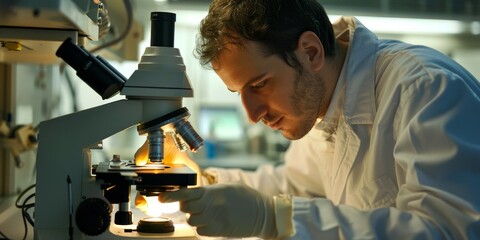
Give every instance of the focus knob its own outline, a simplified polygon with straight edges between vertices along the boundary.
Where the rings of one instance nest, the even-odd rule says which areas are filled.
[[[76,216],[75,218],[77,226],[81,232],[91,236],[95,236],[100,234],[107,230],[110,225],[111,219],[110,212],[111,214],[111,205],[102,199],[98,198],[90,198],[81,202],[78,206],[76,210]]]

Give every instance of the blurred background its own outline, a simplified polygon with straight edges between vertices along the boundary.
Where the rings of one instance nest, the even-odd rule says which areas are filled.
[[[238,95],[228,91],[213,71],[202,68],[193,54],[199,21],[206,15],[210,1],[204,0],[43,0],[0,0],[0,196],[16,195],[27,186],[35,182],[35,129],[41,121],[124,98],[119,95],[105,101],[75,75],[75,71],[61,62],[55,55],[56,48],[68,37],[76,39],[95,55],[100,55],[106,59],[119,71],[128,78],[134,71],[145,48],[149,46],[150,32],[150,11],[169,11],[177,14],[174,47],[180,48],[194,92],[195,98],[184,99],[184,105],[191,111],[190,121],[205,140],[205,147],[191,157],[203,167],[214,166],[254,169],[261,163],[277,164],[281,162],[283,154],[289,144],[281,135],[266,128],[261,124],[251,124],[247,122]],[[480,0],[319,0],[325,7],[332,21],[342,15],[356,15],[364,24],[383,38],[399,39],[410,43],[426,45],[437,49],[461,63],[479,79],[480,75],[478,60],[480,53]],[[133,159],[133,155],[145,140],[145,136],[139,136],[134,126],[105,140],[103,149],[94,156],[98,161],[109,160],[114,153],[119,154],[125,159]]]

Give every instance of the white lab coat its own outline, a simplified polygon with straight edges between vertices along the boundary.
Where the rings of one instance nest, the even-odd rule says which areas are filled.
[[[379,39],[354,18],[343,17],[333,25],[337,33],[345,29],[350,29],[350,48],[329,110],[337,131],[332,135],[319,123],[304,138],[292,142],[286,154],[285,163],[280,166],[262,166],[255,172],[248,172],[232,169],[214,169],[220,182],[241,181],[267,194],[289,193],[293,195],[293,221],[296,232],[294,239],[480,239],[480,84],[472,75],[456,63],[437,51],[421,46],[414,46],[396,41]]]

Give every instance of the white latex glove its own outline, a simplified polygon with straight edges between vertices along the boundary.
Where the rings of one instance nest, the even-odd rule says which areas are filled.
[[[265,238],[273,238],[277,233],[275,222],[273,199],[247,186],[238,184],[217,184],[194,188],[186,188],[173,192],[164,192],[159,195],[160,202],[171,202],[180,201],[180,210],[191,215],[186,221],[192,226],[197,227],[198,234],[208,236],[239,237],[250,237],[255,236]]]

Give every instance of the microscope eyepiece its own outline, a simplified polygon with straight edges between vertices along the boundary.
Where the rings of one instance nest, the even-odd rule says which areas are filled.
[[[92,55],[84,48],[75,44],[71,38],[67,38],[61,45],[56,52],[56,55],[64,60],[69,65],[77,71],[77,75],[104,99],[110,98],[111,97],[118,93],[123,86],[127,79],[105,60],[99,56],[96,57]]]
[[[151,12],[151,46],[166,47],[174,47],[174,36],[175,28],[176,14],[167,12]]]

